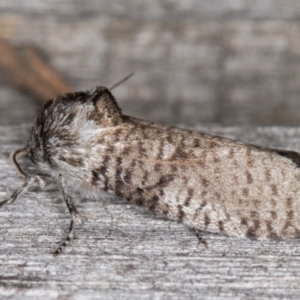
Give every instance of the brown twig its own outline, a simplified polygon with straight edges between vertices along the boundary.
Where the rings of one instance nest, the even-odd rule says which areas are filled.
[[[71,91],[70,87],[60,78],[58,74],[43,61],[32,47],[23,47],[22,49],[18,50],[4,42],[3,40],[0,40],[0,67],[9,79],[11,83],[15,85],[19,88],[25,89],[37,96],[40,100],[45,101],[61,94]]]

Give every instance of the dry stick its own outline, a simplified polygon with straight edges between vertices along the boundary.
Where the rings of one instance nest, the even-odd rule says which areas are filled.
[[[17,87],[26,89],[34,94],[43,101],[50,99],[60,94],[71,91],[71,90],[59,77],[55,72],[40,59],[33,49],[24,51],[26,60],[22,59],[21,54],[2,40],[0,40],[0,65],[7,75],[12,83],[16,85]]]
[[[25,89],[34,94],[41,100],[44,102],[54,97],[71,91],[71,88],[61,79],[59,75],[44,62],[39,56],[33,47],[23,47],[20,52],[2,40],[0,40],[0,65],[7,75],[12,83],[18,87]],[[134,74],[132,73],[111,87],[110,90],[115,88],[130,78]]]
[[[32,70],[37,73],[40,77],[42,79],[47,82],[52,89],[53,89],[53,93],[56,93],[56,95],[67,93],[71,91],[71,88],[61,79],[57,73],[53,70],[41,59],[33,48],[34,47],[27,47],[24,51],[27,59]]]

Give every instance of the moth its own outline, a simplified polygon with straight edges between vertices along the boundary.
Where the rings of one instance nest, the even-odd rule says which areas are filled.
[[[56,178],[62,187],[63,197],[71,216],[70,228],[67,236],[55,253],[59,254],[73,238],[75,225],[81,218],[72,199],[72,194],[75,190],[85,196],[101,199],[106,194],[118,196],[131,203],[145,207],[171,220],[181,222],[199,232],[204,231],[238,237],[246,237],[254,239],[278,239],[295,238],[300,236],[300,188],[300,155],[296,152],[261,147],[203,133],[163,125],[123,115],[112,93],[106,87],[98,87],[86,92],[68,93],[46,103],[37,116],[27,146],[12,153],[12,159],[18,171],[25,179],[23,184],[14,192],[10,198],[1,202],[0,206],[14,202],[37,180],[42,187],[46,181],[43,173],[31,177],[22,171],[17,161],[18,156],[25,154],[47,174]]]

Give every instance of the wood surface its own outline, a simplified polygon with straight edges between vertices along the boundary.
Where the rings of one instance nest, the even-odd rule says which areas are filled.
[[[295,0],[232,0],[228,1],[204,0],[155,0],[151,1],[137,0],[115,1],[93,0],[48,0],[42,1],[0,0],[0,38],[15,47],[32,46],[37,49],[47,63],[62,76],[74,91],[90,89],[97,85],[110,86],[131,72],[136,75],[113,92],[125,114],[169,124],[176,124],[262,145],[300,151],[300,129],[296,127],[240,127],[204,126],[204,123],[251,125],[300,125],[300,46],[299,42],[300,24],[300,2]],[[300,240],[276,241],[255,241],[205,234],[208,249],[199,244],[193,232],[184,226],[164,219],[116,199],[110,202],[75,198],[79,210],[95,216],[76,229],[76,238],[63,254],[55,258],[51,254],[65,236],[69,222],[69,215],[60,191],[56,186],[44,192],[35,186],[15,204],[0,208],[0,299],[300,299]],[[9,86],[4,73],[0,71],[0,200],[6,198],[22,181],[9,160],[9,154],[25,144],[39,102],[30,95]],[[34,173],[34,167],[24,159],[21,166]]]
[[[225,124],[292,125],[300,125],[300,45],[299,41],[300,25],[300,3],[295,0],[264,0],[260,1],[246,0],[214,1],[202,0],[176,1],[162,0],[147,1],[139,0],[113,1],[96,0],[88,1],[80,0],[46,1],[16,1],[0,0],[0,37],[14,46],[32,45],[38,49],[45,59],[66,81],[74,91],[89,89],[97,85],[110,86],[131,72],[135,73],[134,78],[114,91],[126,114],[171,124],[180,122],[191,125],[200,122],[212,122]],[[7,90],[5,77],[0,73],[0,98],[9,94],[22,106],[23,96]],[[0,109],[6,109],[6,105],[1,103]]]
[[[63,201],[61,192],[55,186],[46,191],[41,191],[39,187],[35,186],[15,204],[2,207],[0,213],[0,299],[7,299],[298,299],[300,294],[300,248],[298,239],[282,241],[254,241],[209,234],[204,234],[208,249],[198,242],[193,232],[184,225],[169,221],[126,203],[119,199],[108,201],[101,200],[97,201],[75,197],[78,209],[94,217],[76,229],[76,238],[63,254],[57,257],[51,255],[65,235],[69,222],[69,214]],[[300,151],[299,143],[300,129],[273,127],[263,128],[211,127],[195,126],[196,129],[267,146]],[[28,124],[11,126],[0,126],[0,200],[6,197],[23,182],[8,159],[10,152],[24,145],[30,128]],[[37,170],[24,158],[22,166],[33,173]]]

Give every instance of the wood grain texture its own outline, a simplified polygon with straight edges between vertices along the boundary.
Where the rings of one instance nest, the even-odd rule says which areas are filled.
[[[194,124],[198,122],[221,122],[225,124],[299,124],[300,117],[299,100],[299,17],[300,11],[299,2],[294,0],[253,1],[249,0],[213,1],[110,1],[18,1],[0,0],[0,36],[14,45],[30,43],[39,48],[49,62],[72,86],[73,90],[84,90],[100,84],[108,86],[134,70],[137,75],[114,92],[126,114],[171,124]],[[96,219],[87,221],[76,231],[76,238],[63,255],[54,258],[49,254],[59,246],[69,222],[69,215],[60,191],[56,189],[41,192],[36,186],[15,204],[0,210],[0,299],[188,299],[196,298],[209,299],[298,299],[300,291],[300,249],[298,240],[280,241],[255,241],[205,234],[208,250],[198,243],[194,234],[183,225],[161,219],[118,200],[109,203],[77,198],[78,210],[95,215]],[[8,196],[22,181],[9,161],[9,153],[25,144],[30,126],[21,122],[32,122],[38,103],[29,96],[7,86],[4,76],[0,73],[0,123],[19,126],[0,126],[0,200]],[[265,128],[205,127],[199,125],[191,128],[267,146],[299,151],[299,128]],[[22,163],[27,169],[33,167],[28,163]]]
[[[56,188],[41,192],[38,187],[34,187],[14,205],[3,207],[0,212],[0,298],[5,299],[60,299],[64,298],[73,299],[189,299],[193,298],[210,299],[243,299],[247,298],[274,299],[297,299],[300,292],[299,259],[300,249],[298,240],[279,241],[254,241],[206,234],[205,238],[209,245],[207,249],[198,244],[193,232],[183,225],[162,219],[117,199],[111,202],[76,198],[78,210],[94,215],[95,219],[86,221],[81,227],[76,229],[76,238],[64,254],[55,258],[50,254],[58,245],[65,233],[65,229],[69,221],[69,214],[62,198],[61,192]],[[272,127],[268,128],[230,128],[196,126],[197,128],[212,134],[219,134],[261,145],[299,151],[299,143],[300,129]],[[0,126],[0,199],[4,198],[22,182],[8,159],[10,152],[24,145],[31,126],[25,125],[16,126]],[[24,160],[22,165],[33,172],[32,165]]]
[[[263,0],[259,1],[243,0],[233,0],[221,2],[216,0],[208,1],[200,1],[194,0],[186,1],[154,0],[150,2],[146,2],[141,0],[128,0],[126,1],[118,0],[111,3],[104,0],[92,0],[88,2],[81,0],[74,1],[70,0],[56,1],[47,0],[40,2],[30,1],[26,2],[19,0],[13,2],[8,0],[1,0],[1,7],[10,13],[27,13],[31,15],[47,15],[50,13],[60,17],[70,16],[75,17],[82,17],[99,16],[103,18],[128,18],[144,20],[163,19],[198,19],[246,19],[280,19],[285,20],[296,19],[300,14],[300,6],[298,0]]]
[[[0,36],[14,45],[30,43],[39,48],[51,66],[59,72],[71,86],[74,91],[84,90],[97,85],[109,86],[131,72],[135,72],[136,76],[115,91],[125,114],[171,124],[182,122],[186,124],[194,124],[198,122],[219,122],[225,124],[298,125],[300,121],[299,82],[300,78],[299,23],[300,5],[294,0],[252,1],[248,0],[214,1],[154,1],[148,2],[135,0],[111,2],[94,0],[88,2],[82,1],[9,1],[1,0],[0,5]],[[5,80],[0,74],[0,94],[5,92]]]

